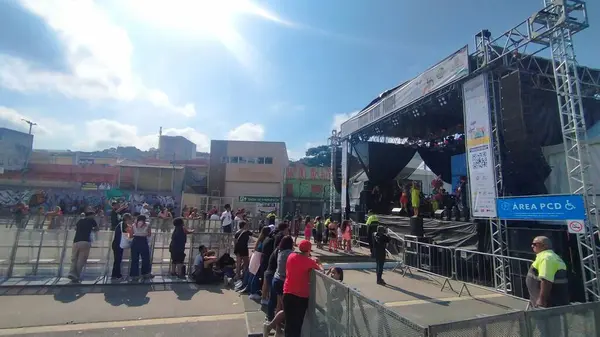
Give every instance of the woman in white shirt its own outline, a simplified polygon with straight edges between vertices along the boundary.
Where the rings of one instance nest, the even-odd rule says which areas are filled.
[[[140,214],[137,218],[135,223],[128,228],[128,234],[131,241],[131,252],[130,275],[133,279],[137,279],[140,274],[140,257],[141,259],[141,274],[144,279],[150,279],[154,277],[151,273],[150,250],[149,238],[151,237],[151,230],[150,223],[146,221],[146,217]]]

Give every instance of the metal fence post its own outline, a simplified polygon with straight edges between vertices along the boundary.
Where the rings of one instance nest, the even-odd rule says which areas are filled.
[[[33,273],[31,273],[35,276],[37,276],[37,273],[39,266],[41,254],[41,250],[43,246],[43,241],[45,234],[46,231],[42,230],[41,233],[40,242],[39,240],[38,250],[36,258],[36,262],[34,266]],[[29,233],[34,233],[32,232],[31,232]]]
[[[9,259],[9,266],[7,272],[7,278],[13,277],[12,276],[13,270],[15,262],[16,254],[18,248],[18,244],[20,236],[20,234],[22,230],[18,227],[15,233],[15,236]]]
[[[64,262],[66,255],[68,236],[69,230],[67,226],[65,226],[63,230],[64,230],[64,237],[61,255],[58,273],[58,278],[61,278],[63,273],[64,267]]]

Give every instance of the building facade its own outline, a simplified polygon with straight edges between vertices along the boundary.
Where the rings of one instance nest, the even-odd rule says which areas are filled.
[[[213,140],[211,144],[209,174],[208,191],[211,196],[226,197],[237,202],[238,207],[245,207],[254,208],[256,203],[260,209],[273,208],[278,208],[284,188],[285,170],[289,162],[285,142],[230,141]],[[269,204],[267,208],[260,205]]]
[[[6,128],[0,128],[0,170],[7,171],[15,171],[24,169],[26,165],[28,156],[31,154],[33,142],[33,135]]]
[[[284,204],[283,209],[285,213],[296,213],[313,216],[323,215],[328,212],[331,184],[330,186],[331,167],[310,167],[300,164],[293,164],[286,168],[284,199]]]
[[[169,136],[161,135],[159,139],[159,159],[164,160],[191,160],[195,158],[196,154],[196,144],[192,142],[186,138],[181,136]]]

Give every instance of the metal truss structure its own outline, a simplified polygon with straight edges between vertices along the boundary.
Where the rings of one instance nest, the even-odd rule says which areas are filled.
[[[581,88],[583,79],[589,92],[583,93],[588,97],[597,95],[600,91],[600,75],[588,69],[577,66],[572,39],[573,34],[589,27],[585,2],[580,0],[543,0],[546,7],[492,41],[490,32],[484,31],[476,35],[476,65],[475,74],[488,72],[490,89],[490,103],[494,133],[494,141],[501,144],[498,132],[497,78],[505,72],[511,71],[515,68],[537,67],[537,77],[534,81],[540,89],[554,90],[557,94],[571,194],[582,194],[585,200],[587,215],[585,233],[577,235],[578,248],[581,261],[583,284],[587,301],[600,301],[600,283],[598,279],[598,248],[596,239],[598,235],[598,216],[594,192],[589,175],[589,151],[587,147]],[[495,255],[494,266],[496,286],[510,292],[510,279],[507,262],[503,257],[508,256],[506,230],[506,223],[493,219],[490,223],[492,231],[492,248]],[[541,66],[539,59],[533,56],[548,48],[551,50],[551,68]],[[500,196],[502,191],[501,160],[494,150],[499,193]]]
[[[341,174],[343,178],[344,174],[339,172],[335,169],[337,164],[337,152],[341,144],[340,138],[337,131],[333,130],[331,135],[328,139],[331,153],[331,172],[330,176],[329,199],[329,214],[332,215],[335,209],[336,201],[335,179],[337,174]],[[341,204],[342,212],[344,212],[345,206]]]

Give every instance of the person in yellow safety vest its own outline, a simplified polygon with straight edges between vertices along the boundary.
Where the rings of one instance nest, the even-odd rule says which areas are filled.
[[[326,219],[324,223],[323,242],[324,244],[328,244],[329,238],[329,233],[328,229],[330,222],[331,224],[331,219],[330,215],[326,214],[325,217]]]
[[[530,304],[536,308],[544,308],[561,306],[569,304],[569,291],[566,264],[552,249],[552,244],[549,238],[542,236],[538,236],[532,240],[532,250],[536,253],[536,257],[526,277],[526,283],[530,297]]]
[[[372,210],[368,210],[368,217],[366,223],[366,224],[368,228],[368,241],[369,248],[371,255],[371,257],[375,257],[374,253],[373,244],[373,235],[377,232],[377,228],[379,224],[379,220],[377,216],[377,215],[374,214]]]
[[[269,226],[272,225],[274,226],[275,225],[275,221],[277,217],[277,216],[274,211],[271,211],[266,217],[268,221],[268,224]]]

